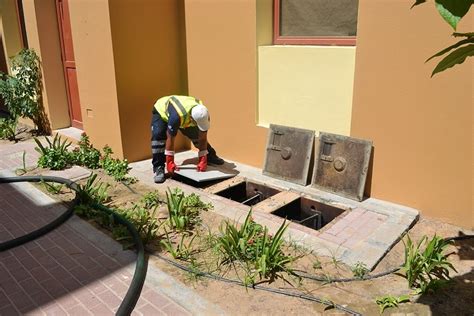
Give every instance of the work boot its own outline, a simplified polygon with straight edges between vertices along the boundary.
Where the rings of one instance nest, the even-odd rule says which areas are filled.
[[[164,166],[158,166],[156,169],[154,177],[154,182],[157,183],[163,183],[165,181],[165,177]]]
[[[223,165],[225,162],[222,158],[218,157],[215,153],[214,155],[208,155],[207,160],[208,164],[219,165]]]

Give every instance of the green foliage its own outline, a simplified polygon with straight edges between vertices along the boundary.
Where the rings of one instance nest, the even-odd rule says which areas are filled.
[[[56,184],[43,181],[41,181],[41,183],[46,190],[50,193],[55,195],[60,194],[64,186],[64,184]]]
[[[94,203],[101,204],[108,202],[110,198],[108,194],[108,190],[110,186],[108,183],[101,182],[100,180],[96,181],[97,177],[97,174],[91,173],[84,185],[79,185],[79,190],[78,194],[80,203],[84,205],[93,205]]]
[[[96,169],[100,167],[100,159],[101,155],[100,151],[93,147],[86,133],[82,133],[80,140],[78,143],[79,146],[74,149],[72,154],[73,154],[74,165],[75,164],[86,167],[92,169]]]
[[[5,139],[13,141],[15,140],[16,132],[18,121],[14,119],[10,118],[0,118],[0,139]]]
[[[415,289],[417,293],[424,293],[435,290],[439,287],[445,284],[450,280],[449,269],[456,271],[452,264],[448,260],[448,255],[444,254],[445,249],[451,244],[440,237],[435,235],[429,242],[427,236],[423,236],[419,242],[415,245],[408,235],[406,242],[404,240],[405,252],[405,261],[401,270],[407,279],[409,287]],[[422,244],[427,244],[423,252],[421,249]]]
[[[193,206],[193,207],[186,205],[186,198],[185,193],[178,189],[173,190],[169,189],[166,193],[168,213],[169,215],[169,222],[171,227],[179,231],[184,231],[190,229],[199,222],[199,213],[200,209]]]
[[[408,295],[403,295],[398,297],[390,296],[392,295],[388,295],[386,296],[380,297],[376,299],[376,304],[379,306],[380,310],[380,314],[382,314],[386,308],[397,307],[400,303],[409,302],[410,300]]]
[[[16,120],[20,117],[29,118],[36,122],[39,114],[40,109],[39,104],[41,81],[40,61],[34,50],[24,48],[21,52],[12,58],[12,76],[5,74],[1,74],[0,83],[0,95],[2,96],[11,116]]]
[[[193,252],[192,248],[192,244],[194,240],[197,235],[194,235],[186,244],[185,242],[186,235],[182,234],[179,242],[174,246],[169,234],[165,228],[165,233],[166,239],[161,240],[160,243],[173,257],[175,259],[187,260],[191,259],[192,254]]]
[[[104,156],[101,158],[100,163],[101,166],[107,174],[113,177],[116,181],[120,181],[130,183],[135,182],[134,178],[132,178],[127,176],[129,169],[128,163],[127,159],[122,160],[113,158],[112,156],[113,152],[111,148],[106,145],[103,149]]]
[[[133,207],[124,209],[118,209],[117,213],[121,215],[133,224],[138,232],[144,244],[146,244],[156,239],[158,230],[161,225],[158,221],[155,215],[156,211],[156,207],[151,210],[146,208],[140,204],[135,204]],[[124,230],[122,226],[113,228],[113,233],[117,240],[126,240],[131,239],[128,230]]]
[[[161,202],[160,197],[158,191],[155,190],[155,191],[148,192],[144,194],[140,200],[140,204],[141,202],[145,208],[153,208],[159,205],[160,205]]]
[[[432,72],[432,76],[436,74],[452,67],[458,64],[462,64],[466,59],[466,58],[474,55],[474,33],[453,33],[453,37],[461,37],[465,38],[442,50],[431,57],[427,61],[451,52],[441,60]],[[442,18],[456,31],[457,26],[460,21],[468,12],[473,2],[472,0],[435,0],[435,6]],[[427,0],[416,0],[412,7],[425,3]]]
[[[206,211],[210,210],[214,207],[211,203],[207,203],[203,202],[197,194],[193,193],[189,194],[191,195],[185,196],[184,201],[184,207],[189,209],[191,208],[198,209]]]
[[[62,140],[60,136],[56,134],[52,142],[48,137],[44,137],[47,142],[48,146],[43,146],[41,142],[37,138],[33,138],[38,146],[34,149],[40,153],[38,161],[38,166],[45,168],[49,168],[53,170],[62,170],[71,165],[73,161],[71,152],[68,151],[68,149],[72,144],[66,140]]]
[[[356,277],[360,279],[363,279],[365,275],[366,276],[369,271],[364,263],[360,262],[357,262],[351,269],[351,270],[353,273],[354,277]]]
[[[249,267],[246,281],[251,282],[253,285],[257,274],[262,278],[274,278],[278,272],[283,271],[293,274],[293,272],[287,265],[295,259],[282,252],[283,234],[288,226],[285,221],[280,227],[274,237],[269,234],[267,228],[260,225],[253,221],[250,210],[243,224],[239,229],[231,223],[225,221],[225,226],[221,230],[221,235],[218,239],[219,246],[223,256],[223,262],[228,263],[236,261],[240,261],[246,263]]]

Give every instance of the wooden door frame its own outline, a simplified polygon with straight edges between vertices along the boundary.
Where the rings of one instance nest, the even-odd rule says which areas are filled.
[[[64,37],[61,19],[64,13],[63,2],[65,0],[55,0],[56,8],[56,14],[58,21],[58,26],[60,39],[61,53],[61,60],[63,71],[64,78],[66,89],[67,98],[69,115],[70,121],[71,126],[83,130],[83,122],[79,123],[74,121],[72,115],[73,112],[72,107],[72,102],[68,77],[66,70],[66,65],[65,48]],[[74,62],[74,69],[75,67],[75,60]]]

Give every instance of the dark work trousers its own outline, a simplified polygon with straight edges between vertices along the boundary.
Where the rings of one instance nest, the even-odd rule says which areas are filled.
[[[165,147],[167,135],[167,123],[163,120],[159,114],[153,111],[152,117],[151,126],[152,135],[151,140],[152,158],[153,172],[155,172],[157,167],[165,165]],[[191,140],[195,147],[198,148],[198,139],[199,131],[197,126],[196,126],[183,129],[179,129],[187,138]],[[215,156],[216,152],[214,148],[208,142],[207,147],[209,157],[210,156]]]

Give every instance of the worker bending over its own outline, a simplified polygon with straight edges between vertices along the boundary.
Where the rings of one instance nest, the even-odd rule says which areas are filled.
[[[157,100],[154,105],[151,125],[152,133],[151,143],[152,153],[152,160],[155,183],[163,183],[165,180],[164,166],[166,161],[166,168],[169,173],[173,174],[178,168],[174,161],[174,141],[179,129],[199,150],[198,157],[197,171],[206,171],[208,162],[209,164],[223,165],[224,160],[218,157],[215,151],[207,140],[207,132],[210,126],[210,117],[207,109],[200,100],[190,96],[183,96],[173,95],[163,97]]]

